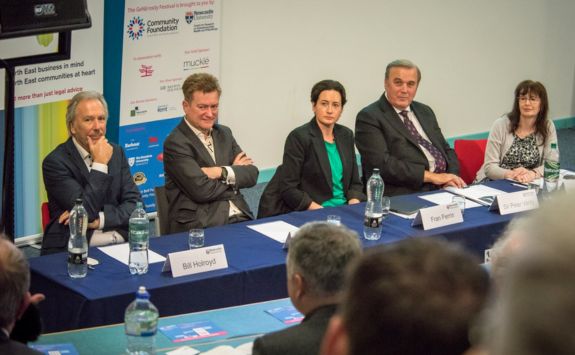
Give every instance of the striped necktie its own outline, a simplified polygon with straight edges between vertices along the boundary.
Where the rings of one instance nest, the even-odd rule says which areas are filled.
[[[408,116],[408,111],[404,110],[399,113],[403,118],[403,122],[407,129],[418,144],[424,147],[432,155],[435,160],[435,173],[442,173],[446,171],[446,161],[441,152],[430,142],[421,136],[411,121]]]

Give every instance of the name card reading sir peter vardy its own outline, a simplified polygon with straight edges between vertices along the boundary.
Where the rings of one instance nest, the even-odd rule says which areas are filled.
[[[195,249],[172,253],[168,254],[167,259],[163,267],[162,272],[171,270],[173,277],[195,274],[215,270],[224,269],[228,267],[227,258],[225,253],[225,249],[223,243],[218,245]]]

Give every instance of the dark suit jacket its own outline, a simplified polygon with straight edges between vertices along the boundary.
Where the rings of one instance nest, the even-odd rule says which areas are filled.
[[[322,133],[314,117],[311,121],[293,130],[287,137],[284,149],[283,162],[264,190],[260,202],[258,217],[265,217],[288,212],[306,210],[312,201],[321,204],[333,197],[333,185],[330,164]],[[365,200],[362,183],[359,176],[354,144],[353,132],[349,128],[336,124],[334,128],[334,137],[343,167],[343,188],[346,200],[356,198],[361,201]]]
[[[265,335],[255,340],[252,355],[285,355],[289,354],[300,355],[317,355],[320,350],[321,343],[330,319],[335,313],[337,305],[328,305],[316,309],[305,317],[301,324],[279,331]]]
[[[58,222],[59,216],[64,212],[72,209],[77,198],[82,198],[90,222],[98,218],[100,210],[104,212],[104,231],[115,230],[121,233],[127,239],[129,217],[135,208],[136,202],[140,200],[140,193],[132,178],[127,160],[121,147],[112,143],[113,154],[108,164],[108,175],[96,170],[89,171],[70,137],[66,142],[62,143],[45,158],[42,165],[44,182],[48,198],[51,221],[44,232],[42,250],[43,254],[65,250],[69,236],[69,228]],[[92,229],[88,234],[89,239],[93,233]]]
[[[355,131],[356,135],[356,145],[361,155],[364,181],[369,178],[374,168],[379,168],[385,183],[385,195],[392,196],[436,189],[433,184],[423,183],[424,171],[429,169],[429,163],[424,154],[384,95],[380,99],[361,110],[357,115]],[[432,109],[428,106],[418,102],[412,101],[411,108],[434,146],[438,148],[446,159],[448,173],[458,174],[459,168],[457,157],[453,149],[449,147],[442,133]]]
[[[23,344],[9,339],[4,332],[0,330],[0,354],[13,355],[42,355],[42,353],[30,348]]]
[[[253,218],[252,212],[238,189],[250,187],[256,184],[259,171],[254,165],[232,165],[235,157],[242,151],[240,147],[236,142],[229,127],[217,124],[213,126],[212,133],[216,161],[214,162],[204,145],[183,119],[181,123],[173,130],[164,142],[164,154],[165,188],[169,206],[168,212],[170,224],[170,233],[186,231],[192,228],[202,228],[227,224],[229,216],[229,200],[233,202],[248,217]],[[237,181],[234,186],[225,184],[220,181],[208,178],[201,169],[201,167],[230,166],[233,170]]]

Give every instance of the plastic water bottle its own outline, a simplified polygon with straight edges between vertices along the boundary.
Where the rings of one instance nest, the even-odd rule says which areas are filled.
[[[88,253],[88,244],[86,235],[88,223],[88,215],[82,204],[82,199],[78,198],[75,202],[75,205],[72,210],[69,217],[69,221],[70,237],[68,243],[68,273],[71,278],[82,278],[86,276],[88,267],[87,263]]]
[[[136,208],[131,215],[129,221],[129,244],[130,248],[129,261],[129,270],[131,274],[144,274],[148,272],[148,255],[149,233],[149,220],[141,202],[137,202]]]
[[[125,330],[127,341],[127,354],[134,355],[142,355],[155,354],[155,337],[157,329],[159,313],[156,307],[150,301],[150,296],[144,286],[140,286],[136,294],[136,299],[126,308],[125,315]]]
[[[367,183],[367,199],[364,222],[364,238],[367,240],[379,240],[381,236],[383,213],[382,200],[384,189],[384,183],[379,173],[379,169],[375,168]]]
[[[545,190],[549,193],[557,190],[559,181],[560,171],[559,153],[556,143],[551,143],[551,150],[549,156],[545,156],[544,167],[544,176]]]

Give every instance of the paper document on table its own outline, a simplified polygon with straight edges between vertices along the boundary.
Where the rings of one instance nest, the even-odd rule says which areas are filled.
[[[189,346],[184,346],[182,347],[181,347],[171,351],[169,351],[165,354],[170,355],[193,355],[200,354],[200,351],[197,350]]]
[[[444,205],[452,203],[453,194],[448,192],[440,192],[438,193],[430,194],[421,196],[417,196],[420,198],[429,201],[438,205]],[[465,204],[465,208],[472,208],[481,206],[481,205],[471,200],[467,200]]]
[[[97,248],[109,256],[127,265],[129,264],[129,243],[122,243],[124,244],[119,244],[102,247]],[[159,254],[148,249],[148,254],[149,264],[166,261],[166,258]]]
[[[450,192],[454,194],[461,195],[465,197],[470,200],[474,201],[482,205],[487,206],[491,205],[491,203],[496,195],[505,194],[506,192],[486,186],[487,185],[478,184],[476,185],[470,185],[464,188],[446,187],[445,190]]]
[[[224,345],[218,346],[208,351],[201,353],[204,355],[244,355],[251,354],[251,350],[250,352],[245,352],[248,351],[244,348],[246,347],[242,348],[243,344],[237,348],[234,348],[228,345]]]
[[[264,223],[260,224],[250,225],[248,227],[272,239],[281,243],[285,243],[289,233],[297,231],[299,228],[292,225],[283,221],[275,221],[273,222]]]

